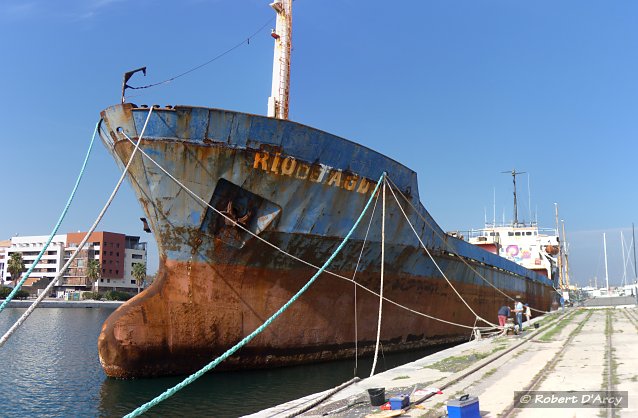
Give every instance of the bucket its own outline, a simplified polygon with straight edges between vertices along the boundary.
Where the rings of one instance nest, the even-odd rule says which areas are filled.
[[[539,328],[540,324],[538,323],[534,323],[534,328],[537,329]]]
[[[386,401],[385,400],[385,389],[383,388],[372,388],[367,390],[370,398],[370,402],[372,406],[379,406],[383,405]]]

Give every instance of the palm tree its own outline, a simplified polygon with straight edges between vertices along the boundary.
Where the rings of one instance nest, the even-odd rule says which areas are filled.
[[[146,264],[142,263],[134,263],[133,266],[132,270],[132,274],[135,279],[137,287],[138,293],[140,292],[140,288],[143,283],[143,282],[146,277]]]
[[[86,278],[90,281],[92,289],[95,284],[100,277],[101,270],[101,266],[98,260],[90,259],[87,264],[86,271]]]
[[[7,269],[11,275],[14,289],[15,288],[22,272],[25,270],[25,265],[24,261],[22,257],[22,253],[18,252],[13,252],[8,261],[8,265]]]

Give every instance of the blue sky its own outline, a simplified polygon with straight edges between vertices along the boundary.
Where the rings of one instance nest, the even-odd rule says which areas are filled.
[[[398,160],[418,173],[422,202],[446,231],[482,227],[485,215],[491,220],[495,190],[497,219],[511,220],[511,177],[500,172],[513,169],[530,173],[520,177],[520,218],[537,217],[541,226],[554,227],[554,202],[558,203],[569,241],[572,279],[583,284],[604,276],[602,233],[607,232],[610,284],[619,283],[623,274],[620,233],[630,242],[632,222],[637,222],[638,189],[635,166],[638,130],[638,3],[631,1],[410,1],[344,0],[337,2],[298,0],[294,4],[293,45],[290,118],[364,144]],[[207,1],[89,0],[32,1],[4,0],[0,5],[0,32],[2,60],[0,67],[0,147],[4,189],[0,213],[0,240],[19,235],[47,235],[55,223],[73,185],[101,109],[118,102],[123,72],[147,65],[148,77],[135,76],[129,84],[142,85],[170,78],[211,59],[247,38],[275,15],[265,0]],[[272,45],[268,27],[246,44],[211,64],[163,86],[131,93],[130,101],[140,104],[190,104],[264,114],[270,90]],[[94,220],[120,174],[101,143],[96,144],[87,173],[61,232],[86,230]],[[127,183],[98,229],[138,235],[153,242],[140,228],[141,211]],[[151,245],[150,272],[157,268],[156,249]]]

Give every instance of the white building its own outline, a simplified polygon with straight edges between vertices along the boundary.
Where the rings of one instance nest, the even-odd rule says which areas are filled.
[[[25,272],[32,267],[35,260],[44,247],[49,237],[47,236],[18,236],[11,238],[9,247],[3,248],[4,252],[4,261],[3,270],[1,274],[5,284],[10,284],[13,280],[8,269],[9,260],[12,254],[17,252],[21,253],[25,266]],[[39,280],[47,283],[53,280],[60,271],[63,265],[62,263],[66,241],[66,235],[55,235],[46,251],[30,275],[29,285]]]
[[[6,262],[5,258],[6,254],[6,248],[10,247],[11,245],[11,241],[9,240],[2,240],[4,241],[0,241],[0,283],[4,283],[4,266]]]
[[[119,290],[132,291],[137,289],[136,281],[132,274],[133,265],[137,263],[147,264],[146,243],[140,242],[140,237],[108,232],[93,232],[87,242],[64,273],[55,289],[58,294],[68,290]],[[85,236],[85,232],[56,235],[25,283],[26,286],[46,287],[60,272],[65,264],[78,249],[79,244]],[[48,240],[48,236],[18,236],[11,238],[9,246],[0,247],[0,277],[6,286],[14,281],[8,270],[8,260],[13,253],[20,252],[25,264],[25,273],[30,268]],[[87,267],[90,260],[97,260],[100,264],[100,277],[93,283],[87,276]]]

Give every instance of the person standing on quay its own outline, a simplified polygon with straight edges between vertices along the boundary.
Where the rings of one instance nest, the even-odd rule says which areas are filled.
[[[526,317],[526,320],[528,324],[528,326],[531,319],[531,307],[530,309],[529,304],[526,303],[524,306],[525,307],[525,311],[524,313]]]
[[[499,327],[503,328],[505,326],[508,316],[509,318],[510,313],[510,309],[506,304],[502,306],[501,306],[498,311],[498,315]]]
[[[514,311],[516,315],[516,321],[518,325],[519,329],[519,332],[522,332],[523,328],[522,326],[523,306],[522,302],[521,302],[519,297],[518,296],[515,305]]]

